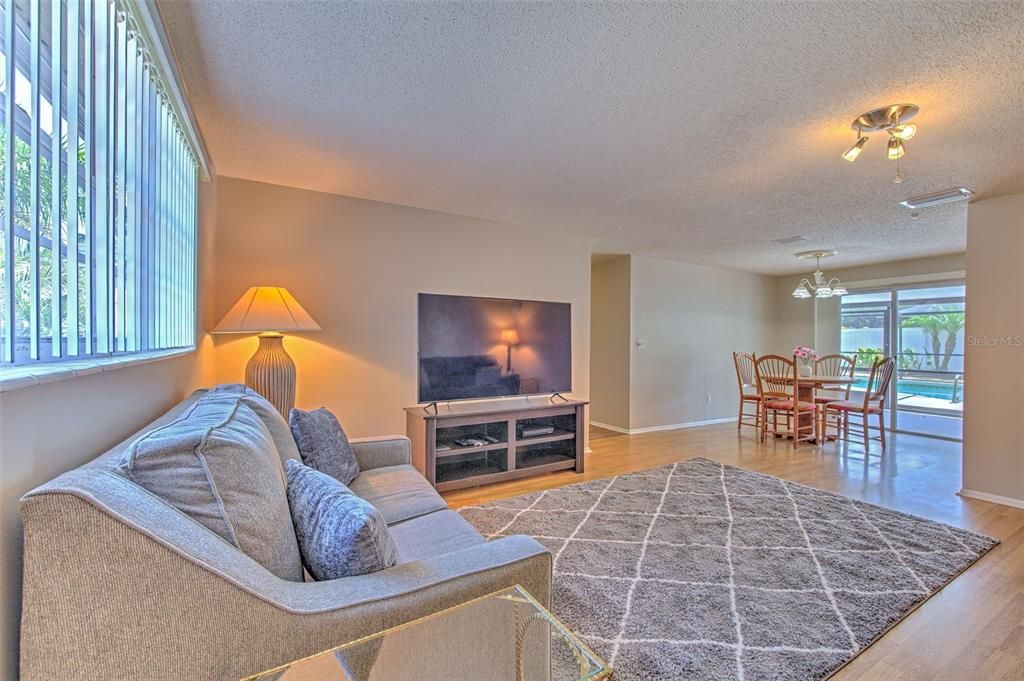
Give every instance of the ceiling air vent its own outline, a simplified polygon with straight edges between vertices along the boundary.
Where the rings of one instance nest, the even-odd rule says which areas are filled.
[[[914,209],[925,208],[960,201],[969,201],[973,196],[973,192],[963,187],[959,187],[930,194],[915,196],[900,202],[901,205],[907,208]]]
[[[797,235],[788,237],[775,239],[771,240],[772,243],[783,245],[790,245],[794,244],[808,241],[808,239],[801,235]]]

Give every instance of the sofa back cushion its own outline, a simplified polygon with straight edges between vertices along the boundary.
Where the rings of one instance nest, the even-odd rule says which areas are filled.
[[[248,555],[278,577],[293,581],[303,581],[301,558],[288,506],[283,468],[271,435],[259,416],[240,399],[203,399],[197,401],[177,419],[140,437],[126,449],[118,472],[158,496]]]
[[[223,384],[215,387],[205,394],[202,399],[207,400],[227,400],[231,401],[239,399],[257,415],[268,429],[281,460],[283,470],[284,462],[289,459],[301,460],[299,451],[287,421],[267,399],[255,391],[242,384]]]

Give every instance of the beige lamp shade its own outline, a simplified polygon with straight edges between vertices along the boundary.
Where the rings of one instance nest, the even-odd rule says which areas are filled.
[[[255,286],[247,290],[211,332],[216,333],[259,333],[259,347],[245,367],[245,384],[268,399],[286,420],[294,404],[296,385],[296,371],[295,364],[284,348],[282,333],[291,332],[320,331],[321,328],[284,287]]]
[[[250,287],[234,305],[211,332],[214,333],[258,333],[275,332],[279,333],[318,331],[322,329],[290,293],[285,287],[261,286]]]
[[[513,328],[509,328],[501,331],[500,340],[501,344],[515,345],[519,343],[517,330]]]

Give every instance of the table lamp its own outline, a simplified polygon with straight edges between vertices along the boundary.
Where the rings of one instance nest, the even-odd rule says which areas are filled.
[[[286,419],[295,402],[296,370],[294,362],[284,349],[282,333],[288,332],[321,331],[320,327],[284,287],[255,286],[248,289],[211,332],[216,334],[227,333],[259,333],[259,347],[246,365],[245,384],[268,399]]]

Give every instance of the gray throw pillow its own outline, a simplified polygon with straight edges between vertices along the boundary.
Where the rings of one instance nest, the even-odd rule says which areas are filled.
[[[358,476],[360,471],[358,462],[348,438],[334,414],[323,407],[313,411],[291,409],[289,423],[303,463],[334,478],[347,486]]]
[[[288,460],[285,465],[288,501],[303,561],[310,574],[319,581],[372,573],[395,565],[397,561],[397,549],[382,515],[370,504],[354,494],[343,484],[336,479],[293,460]]]
[[[271,435],[261,419],[240,400],[210,400],[200,399],[177,419],[142,436],[128,447],[119,468],[123,476],[150,491],[248,555],[272,573],[285,580],[303,581],[301,558],[287,500],[285,476]]]

